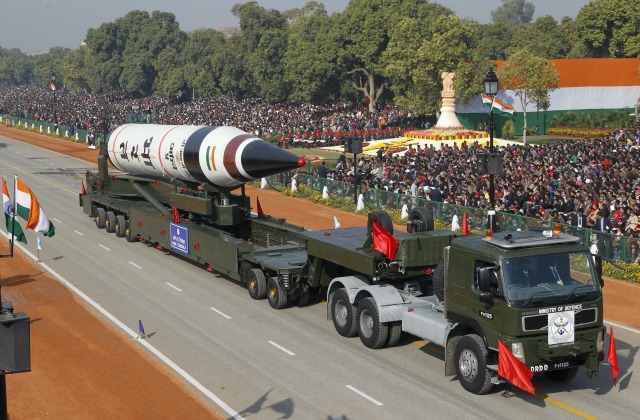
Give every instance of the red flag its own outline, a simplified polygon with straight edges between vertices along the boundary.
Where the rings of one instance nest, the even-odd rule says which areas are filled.
[[[264,217],[264,214],[261,205],[259,201],[259,198],[256,198],[257,204],[257,211],[258,217]]]
[[[54,82],[50,82],[50,88],[54,91],[58,90],[57,89],[56,84],[55,86]]]
[[[394,260],[398,246],[398,240],[386,230],[374,221],[372,221],[373,227],[373,248],[379,251],[388,257],[389,259]]]
[[[462,228],[462,232],[465,236],[469,236],[469,228],[468,223],[467,212],[465,211],[463,215]]]
[[[615,387],[616,385],[616,380],[619,372],[616,348],[614,336],[613,327],[610,327],[610,339],[608,355],[607,359],[612,371],[612,378]]]
[[[172,222],[175,223],[181,223],[182,221],[182,220],[179,216],[178,211],[175,205],[173,207],[173,218]]]
[[[82,182],[81,180],[82,185],[82,189],[81,191],[83,196],[87,195],[86,194],[86,190],[84,184],[83,180]]]
[[[523,363],[512,354],[510,350],[506,347],[502,341],[499,341],[498,346],[498,374],[510,382],[517,387],[522,389],[532,394],[535,394],[535,389],[531,382],[531,378],[533,377],[533,372]]]

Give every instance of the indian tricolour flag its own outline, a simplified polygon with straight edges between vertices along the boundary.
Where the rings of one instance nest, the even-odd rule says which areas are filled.
[[[16,205],[17,215],[27,221],[26,228],[31,229],[38,232],[42,232],[45,236],[52,237],[55,233],[55,229],[53,223],[50,222],[39,204],[36,197],[26,184],[24,184],[16,175],[15,179],[16,187]]]
[[[13,237],[18,240],[26,244],[27,242],[26,238],[22,229],[20,225],[13,215],[13,207],[11,199],[9,194],[4,175],[2,177],[2,182],[3,204],[5,215],[7,231],[8,231],[10,235],[13,231]]]
[[[514,111],[514,107],[505,104],[494,97],[489,96],[485,94],[482,94],[482,100],[484,109],[490,110],[493,106],[493,110],[503,115],[508,116],[513,116]]]

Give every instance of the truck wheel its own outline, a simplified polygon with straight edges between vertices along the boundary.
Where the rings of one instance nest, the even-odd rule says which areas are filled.
[[[124,216],[122,215],[118,215],[116,216],[115,225],[115,233],[117,237],[124,237],[126,233],[126,220]]]
[[[389,323],[389,331],[387,341],[385,347],[393,347],[397,345],[401,336],[402,330],[401,321],[394,321]]]
[[[573,379],[576,375],[578,371],[578,367],[570,367],[570,368],[553,371],[544,372],[544,374],[547,378],[557,382],[567,382]]]
[[[362,299],[358,305],[357,311],[358,327],[358,333],[363,344],[369,348],[376,349],[383,347],[387,340],[389,328],[387,324],[380,322],[378,309],[373,298],[370,297]]]
[[[107,211],[105,216],[105,228],[106,232],[110,233],[114,233],[115,231],[115,224],[116,218],[115,213],[111,211]]]
[[[94,218],[97,228],[102,229],[105,227],[106,217],[106,213],[104,209],[99,207],[95,209]]]
[[[409,218],[417,228],[414,232],[429,231],[433,231],[434,227],[433,214],[432,210],[430,208],[420,207],[416,207],[411,210],[409,214]]]
[[[138,240],[137,235],[135,237],[132,233],[129,220],[126,221],[125,233],[125,237],[128,243],[129,242],[135,242]]]
[[[282,309],[286,307],[287,303],[287,296],[286,292],[281,289],[274,278],[269,278],[267,285],[267,298],[271,307],[275,309]]]
[[[433,289],[435,295],[440,301],[444,300],[444,262],[445,261],[441,260],[436,267],[432,275]]]
[[[487,351],[481,338],[475,334],[470,334],[461,338],[456,346],[455,353],[455,363],[457,376],[463,388],[468,391],[478,395],[486,394],[492,388],[491,375],[486,366]]]
[[[389,214],[383,210],[379,210],[381,211],[376,211],[369,213],[368,220],[368,232],[372,232],[373,228],[371,223],[374,221],[388,232],[393,235],[393,222]]]
[[[260,300],[265,298],[267,293],[267,289],[265,277],[263,271],[260,269],[253,268],[245,271],[245,280],[247,287],[249,293],[252,299],[256,300]]]
[[[297,307],[302,307],[307,305],[309,301],[310,296],[310,292],[308,288],[305,288],[301,293],[296,302]]]
[[[330,300],[332,307],[332,313],[333,323],[336,330],[341,336],[348,337],[353,337],[357,334],[356,313],[356,308],[350,303],[347,292],[344,288],[334,291],[332,297]]]

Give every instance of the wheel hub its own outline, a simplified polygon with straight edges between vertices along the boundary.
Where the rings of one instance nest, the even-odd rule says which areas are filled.
[[[478,373],[478,361],[473,352],[472,352],[466,348],[461,354],[459,360],[459,365],[460,371],[465,378],[469,381],[473,381],[477,377]]]

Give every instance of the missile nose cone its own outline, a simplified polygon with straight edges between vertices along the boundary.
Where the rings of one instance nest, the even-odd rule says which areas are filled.
[[[289,169],[299,168],[301,158],[285,150],[275,146],[265,141],[252,141],[246,146],[242,152],[241,159],[243,170],[251,177],[256,179],[279,173]]]
[[[303,167],[305,166],[307,162],[305,158],[304,157],[300,157],[298,161],[298,167]]]

